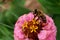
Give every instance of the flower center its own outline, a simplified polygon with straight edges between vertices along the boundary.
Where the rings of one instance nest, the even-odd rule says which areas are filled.
[[[34,19],[31,21],[27,21],[29,22],[25,21],[22,27],[23,31],[26,31],[31,33],[36,32],[38,31],[36,31],[38,28],[37,24],[38,26],[39,23],[40,22]]]

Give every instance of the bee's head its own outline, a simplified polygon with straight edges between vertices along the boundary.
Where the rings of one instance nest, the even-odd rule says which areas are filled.
[[[46,18],[43,12],[39,10],[35,9],[34,12],[36,18],[37,15],[38,19],[40,19],[44,22],[42,23],[46,23]]]

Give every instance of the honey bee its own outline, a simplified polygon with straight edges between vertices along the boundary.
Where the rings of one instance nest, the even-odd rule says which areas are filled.
[[[38,16],[38,19],[42,18],[40,19],[44,22],[42,23],[46,23],[46,18],[44,14],[40,11],[36,9],[34,10],[34,14],[37,14],[34,16]]]

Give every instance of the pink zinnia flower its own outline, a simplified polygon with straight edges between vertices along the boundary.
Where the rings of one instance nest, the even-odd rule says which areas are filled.
[[[39,19],[37,15],[36,18],[33,12],[28,13],[30,14],[25,14],[18,18],[18,19],[15,25],[14,32],[14,40],[56,40],[56,31],[57,33],[56,27],[52,19],[52,18],[45,14],[44,14],[46,18],[46,23],[42,23],[44,22],[40,20],[42,18]],[[41,28],[41,26],[42,26],[42,27]]]

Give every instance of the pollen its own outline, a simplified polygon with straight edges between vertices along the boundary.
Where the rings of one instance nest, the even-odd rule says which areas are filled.
[[[38,29],[38,27],[33,25],[33,26],[30,27],[31,31],[31,33],[34,32],[36,32],[36,29]]]
[[[22,24],[23,28],[22,26],[23,30],[26,26],[27,29],[28,25],[27,27],[28,23],[28,22],[25,21],[23,25]]]
[[[37,25],[39,24],[38,20],[32,19],[34,20],[29,21],[25,21],[22,27],[24,29],[22,30],[28,31],[25,29],[28,29],[30,33],[37,32],[38,26]]]

